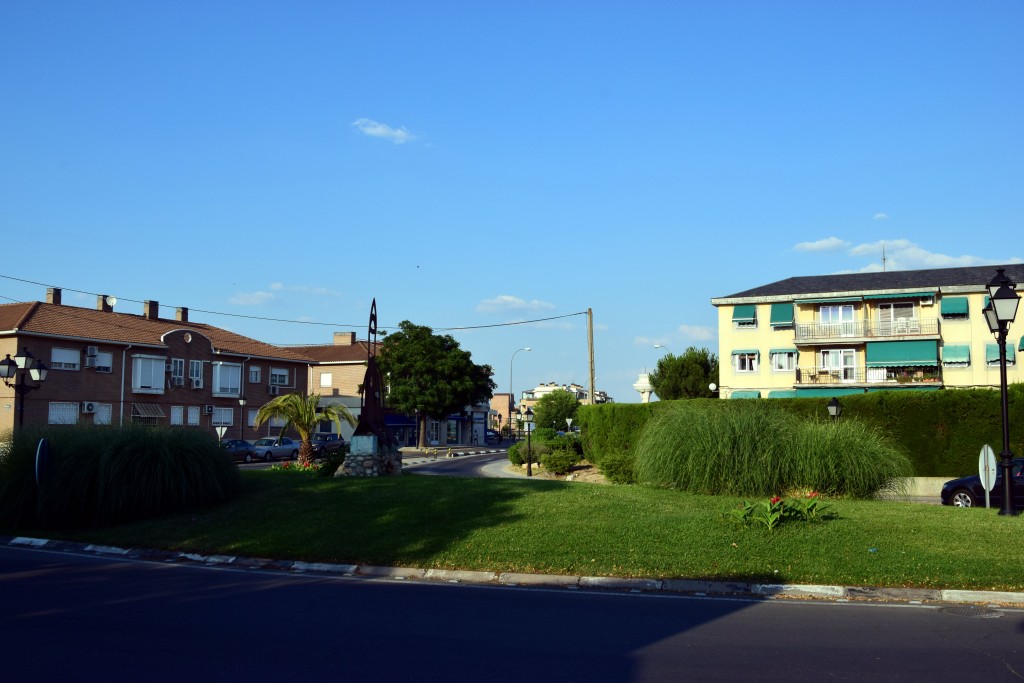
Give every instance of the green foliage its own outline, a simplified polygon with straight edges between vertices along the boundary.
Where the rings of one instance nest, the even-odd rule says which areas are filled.
[[[308,463],[312,461],[313,451],[310,439],[320,422],[330,420],[339,428],[343,421],[354,427],[358,423],[347,407],[341,404],[328,404],[320,405],[321,395],[314,394],[306,396],[294,392],[276,397],[259,408],[254,423],[256,429],[272,418],[281,418],[284,422],[281,431],[282,435],[288,428],[293,428],[299,435],[301,443],[299,451],[299,462]]]
[[[705,348],[698,348],[690,346],[680,357],[670,353],[660,358],[655,370],[648,376],[654,391],[661,400],[671,400],[689,398],[710,398],[714,395],[708,386],[712,383],[718,383],[719,371],[719,361],[717,355]]]
[[[553,440],[556,436],[556,431],[549,427],[538,427],[533,430],[530,438],[535,441],[546,442]]]
[[[528,451],[532,462],[537,463],[541,462],[541,457],[551,451],[551,449],[547,441],[532,439],[528,442],[527,440],[521,440],[517,442],[508,449],[508,453],[509,461],[515,465],[521,465],[526,463]]]
[[[633,479],[632,466],[634,449],[643,427],[656,411],[661,410],[668,402],[658,402],[643,404],[618,404],[586,405],[580,407],[577,419],[581,429],[583,455],[611,480],[617,483],[631,483]]]
[[[747,526],[761,526],[770,531],[787,522],[814,522],[821,521],[830,515],[823,514],[830,506],[822,503],[818,492],[807,492],[805,498],[785,500],[777,495],[766,501],[756,502],[743,501],[738,507],[730,511],[733,519]]]
[[[843,420],[837,423],[800,419],[772,401],[734,401],[700,402],[674,402],[648,423],[637,447],[635,466],[638,482],[648,485],[708,494],[763,495],[808,488],[832,495],[843,495],[864,498],[897,486],[900,479],[914,473],[904,452],[875,427],[856,420]]]
[[[478,365],[472,362],[470,353],[461,349],[457,341],[449,335],[435,335],[429,327],[415,325],[408,321],[401,321],[399,331],[387,335],[378,354],[379,367],[388,387],[387,404],[399,412],[441,419],[470,405],[476,405],[491,398],[495,385],[491,378],[493,371],[489,365]],[[424,446],[424,436],[421,431],[420,445]]]
[[[555,475],[562,476],[568,474],[574,466],[578,464],[580,460],[579,456],[574,450],[554,449],[543,455],[540,460],[547,471]]]
[[[535,424],[542,428],[550,428],[554,431],[566,431],[568,427],[567,419],[575,420],[580,404],[574,393],[564,389],[558,389],[542,396],[533,407]]]
[[[222,503],[237,493],[240,481],[237,467],[212,436],[198,430],[139,427],[75,427],[18,430],[0,463],[0,523],[11,528],[29,527],[46,528],[108,525]],[[35,454],[38,440],[45,437],[50,445],[50,459],[39,487],[35,479]]]

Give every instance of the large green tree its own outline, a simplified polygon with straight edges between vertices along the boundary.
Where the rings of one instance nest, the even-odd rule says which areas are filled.
[[[698,348],[690,346],[680,357],[670,353],[659,359],[656,369],[648,376],[652,386],[659,399],[670,400],[688,398],[709,398],[714,396],[708,385],[719,382],[719,361],[717,355],[704,348]]]
[[[534,421],[537,427],[549,427],[564,431],[569,427],[565,419],[575,419],[578,408],[579,402],[574,393],[564,389],[558,389],[541,396],[533,407],[534,415]]]
[[[426,418],[441,420],[450,414],[490,399],[496,386],[492,380],[493,370],[489,365],[478,365],[473,363],[470,352],[461,349],[457,341],[449,335],[434,334],[431,328],[402,321],[397,332],[392,332],[384,338],[377,359],[387,391],[387,406],[407,415],[417,415],[420,420],[419,443],[421,448],[426,446]]]
[[[315,394],[306,396],[295,393],[279,395],[259,408],[254,421],[256,428],[274,417],[284,420],[282,433],[289,428],[295,429],[300,438],[299,460],[305,464],[312,460],[313,450],[310,438],[320,421],[331,420],[338,428],[343,420],[352,426],[356,426],[356,420],[346,406],[338,404],[328,404],[320,406],[320,396]]]

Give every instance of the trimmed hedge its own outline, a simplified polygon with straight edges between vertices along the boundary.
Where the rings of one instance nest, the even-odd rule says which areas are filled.
[[[983,445],[990,444],[998,453],[1002,446],[1000,393],[991,389],[912,391],[896,389],[841,397],[843,408],[842,420],[861,420],[887,434],[892,441],[906,452],[917,476],[954,477],[976,472],[978,455]],[[657,401],[649,404],[609,404],[581,407],[576,418],[581,428],[584,456],[614,482],[631,483],[636,480],[633,468],[636,446],[648,421],[674,401]],[[1019,383],[1010,386],[1008,390],[1012,449],[1017,455],[1024,452],[1024,385]],[[765,399],[799,416],[827,420],[827,398],[797,398],[793,399]],[[683,399],[691,404],[716,403],[720,399]],[[734,401],[740,404],[753,400]]]

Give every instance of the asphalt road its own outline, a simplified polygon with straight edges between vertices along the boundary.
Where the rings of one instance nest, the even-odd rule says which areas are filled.
[[[409,583],[164,564],[0,547],[0,634],[3,644],[5,681],[150,681],[669,681],[957,680],[1020,681],[1024,674],[1024,611],[950,607],[698,598],[621,593]]]

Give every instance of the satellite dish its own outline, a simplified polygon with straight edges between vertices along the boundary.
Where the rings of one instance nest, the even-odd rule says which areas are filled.
[[[106,296],[105,298],[106,302],[109,306],[113,307],[116,305],[117,301],[116,297],[112,296]]]

